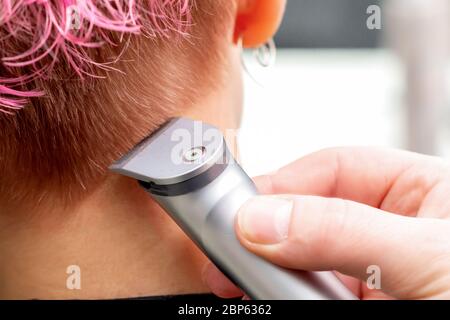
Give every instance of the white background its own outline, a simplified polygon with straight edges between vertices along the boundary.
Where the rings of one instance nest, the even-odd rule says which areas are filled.
[[[246,54],[244,60],[250,73],[259,83],[245,75],[245,105],[243,121],[239,136],[241,163],[248,173],[252,176],[269,172],[303,155],[326,147],[351,145],[378,146],[406,148],[406,125],[404,99],[404,80],[402,66],[395,56],[389,51],[384,49],[372,50],[345,50],[286,49],[278,51],[277,62],[271,69],[263,69],[256,66],[251,54]],[[445,129],[439,142],[440,148],[439,155],[446,156],[450,154],[449,149],[448,136]]]

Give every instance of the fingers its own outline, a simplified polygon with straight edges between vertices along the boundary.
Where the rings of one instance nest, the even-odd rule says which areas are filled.
[[[249,203],[242,208],[237,221],[237,235],[245,246],[256,253],[282,266],[303,270],[336,270],[344,274],[366,281],[368,277],[367,268],[374,265],[382,269],[383,291],[398,297],[413,298],[427,295],[419,289],[421,284],[431,289],[430,280],[436,279],[436,268],[428,268],[424,271],[424,265],[448,251],[448,225],[437,225],[433,219],[413,219],[392,214],[374,208],[380,208],[400,214],[417,215],[419,206],[425,198],[430,199],[430,186],[439,186],[444,172],[449,172],[448,167],[435,158],[402,151],[368,148],[336,148],[322,151],[303,158],[279,170],[274,174],[254,178],[259,190],[262,194],[295,194],[316,195],[322,197],[300,196],[277,197],[279,201],[261,201],[266,197],[257,197],[259,205],[253,206]],[[210,286],[220,294],[220,283],[229,291],[229,281],[221,282],[225,277],[218,272],[220,276],[209,282]],[[444,206],[433,208],[434,212],[447,211]],[[441,192],[434,192],[434,196],[442,193],[445,199],[447,187]],[[420,275],[411,280],[411,273]],[[244,212],[254,212],[253,217]],[[423,206],[427,211],[431,206]],[[349,201],[329,198],[341,198]],[[360,289],[367,290],[363,285]]]
[[[203,280],[209,287],[213,293],[220,297],[225,298],[230,298],[239,297],[243,295],[242,291],[236,286],[218,269],[212,263],[208,263],[204,268],[202,274]]]
[[[353,277],[342,274],[338,272],[335,272],[335,274],[340,281],[357,297],[361,297],[361,282],[360,280]]]
[[[204,267],[202,273],[202,278],[204,283],[210,288],[213,293],[222,298],[231,298],[240,297],[245,294],[230,280],[212,263],[208,262]],[[346,287],[350,289],[356,296],[361,296],[361,288],[360,281],[352,277],[337,273],[336,275]]]
[[[382,272],[382,288],[386,292],[394,293],[417,284],[409,281],[412,273],[418,272],[426,283],[427,273],[423,271],[423,266],[447,249],[448,227],[443,228],[431,219],[416,219],[387,213],[371,207],[354,202],[342,200],[309,196],[259,196],[249,201],[239,210],[236,226],[238,237],[244,246],[255,253],[281,266],[301,270],[334,270],[366,281],[368,276],[367,270],[369,266],[378,266]]]
[[[329,148],[309,155],[279,170],[274,174],[254,178],[261,193],[266,194],[278,193],[315,195],[327,197],[337,197],[363,203],[375,207],[379,207],[385,196],[401,174],[414,165],[438,161],[434,158],[404,151],[376,148]]]

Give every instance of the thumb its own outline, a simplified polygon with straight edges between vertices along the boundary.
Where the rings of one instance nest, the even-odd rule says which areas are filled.
[[[275,263],[289,268],[301,270],[334,270],[367,281],[368,273],[375,265],[382,273],[381,289],[387,293],[392,293],[405,290],[419,284],[411,282],[411,273],[417,271],[423,275],[423,265],[432,259],[436,244],[445,239],[431,239],[440,235],[434,219],[420,219],[400,216],[358,203],[344,200],[309,196],[259,196],[250,200],[239,210],[236,226],[238,237],[244,246],[255,253]]]

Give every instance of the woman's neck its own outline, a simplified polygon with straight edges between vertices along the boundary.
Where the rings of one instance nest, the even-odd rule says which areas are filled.
[[[206,260],[203,255],[177,226],[134,180],[111,175],[101,187],[72,209],[62,208],[50,211],[43,209],[38,212],[23,212],[0,205],[0,298],[46,299],[116,298],[208,292],[201,279],[201,270]],[[205,100],[189,110],[184,110],[183,116],[199,119],[217,126],[224,132],[239,127],[242,102],[239,50],[233,47],[231,56],[233,61],[221,91],[211,92]],[[233,151],[236,144],[232,134],[227,141]]]
[[[119,177],[110,177],[106,183],[74,210],[48,214],[43,213],[23,215],[19,213],[0,217],[0,298],[38,299],[93,298],[115,298],[207,292],[201,280],[201,268],[205,261],[205,257],[146,193],[133,180]],[[27,216],[26,222],[20,219]]]

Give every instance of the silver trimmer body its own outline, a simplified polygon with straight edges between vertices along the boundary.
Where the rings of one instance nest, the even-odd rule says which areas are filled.
[[[184,118],[173,118],[153,134],[144,140],[126,155],[110,167],[113,171],[136,179],[214,263],[225,274],[251,298],[258,299],[355,299],[354,295],[330,272],[301,272],[285,269],[270,263],[245,249],[238,240],[234,232],[235,216],[239,208],[249,199],[258,193],[252,181],[234,159],[226,145],[224,137],[218,129],[205,123]]]

